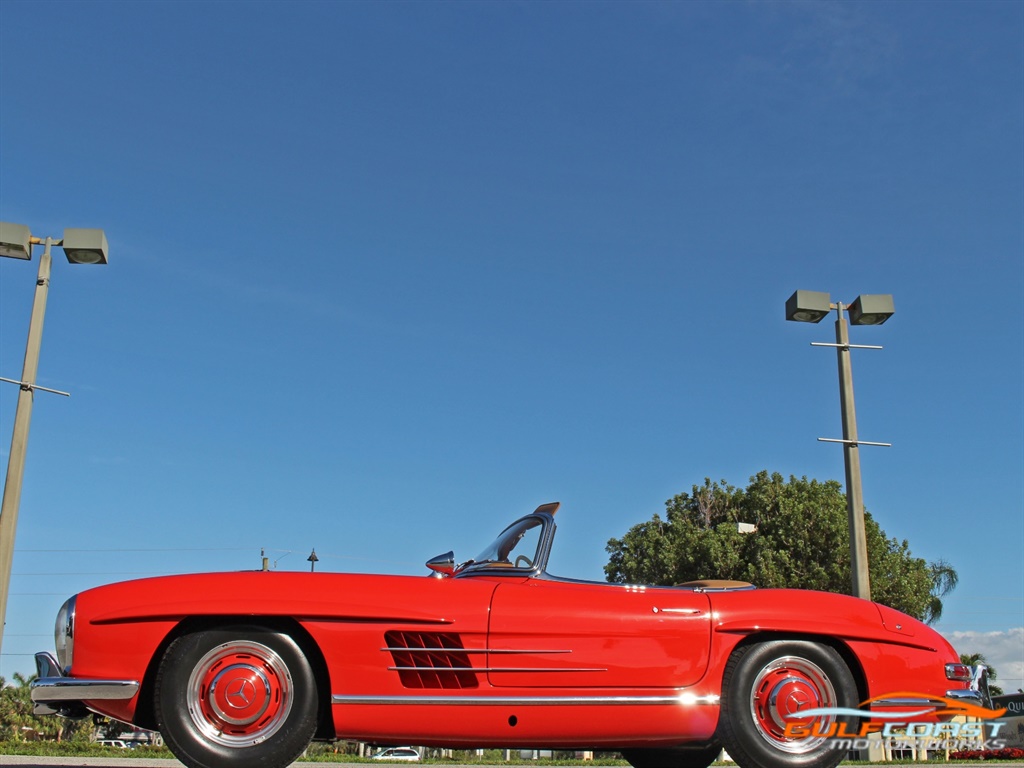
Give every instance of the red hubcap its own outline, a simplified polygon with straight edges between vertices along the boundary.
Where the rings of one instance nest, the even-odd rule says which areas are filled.
[[[768,664],[758,673],[751,690],[751,710],[757,729],[763,738],[782,750],[793,753],[809,752],[820,744],[835,718],[818,716],[801,717],[800,713],[811,709],[836,706],[836,694],[827,676],[817,665],[803,658],[787,657]],[[814,726],[819,736],[807,735],[796,738],[785,735],[786,727],[791,724],[801,726],[801,732],[806,735],[808,726]]]
[[[213,741],[230,746],[252,745],[266,739],[280,728],[287,716],[292,704],[291,679],[281,659],[272,649],[255,642],[225,643],[207,653],[194,668],[189,685],[189,708],[193,720],[202,732]]]
[[[237,661],[226,665],[219,664],[208,672],[204,680],[201,701],[204,713],[211,721],[218,721],[225,726],[222,730],[245,733],[254,729],[258,731],[260,723],[265,713],[269,718],[273,716],[275,708],[280,705],[280,696],[273,686],[273,681],[259,665],[259,661],[243,655],[236,655]]]

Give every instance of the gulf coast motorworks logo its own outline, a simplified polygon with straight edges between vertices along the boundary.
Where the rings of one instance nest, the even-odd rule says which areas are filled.
[[[831,741],[833,748],[847,750],[868,749],[870,735],[877,733],[895,749],[959,750],[968,749],[996,750],[1005,747],[1007,741],[998,735],[1007,723],[997,719],[1008,713],[1006,708],[994,710],[953,699],[910,692],[898,692],[868,699],[855,708],[823,707],[799,711],[786,716],[785,737],[794,740],[807,739]],[[897,700],[912,700],[929,702],[916,710],[897,712],[877,712],[871,710],[872,705],[882,706]],[[836,719],[853,716],[863,720],[857,725]],[[952,720],[957,717],[965,717],[966,721]]]

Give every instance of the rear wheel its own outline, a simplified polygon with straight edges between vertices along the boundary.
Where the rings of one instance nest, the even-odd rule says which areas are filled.
[[[244,768],[258,765],[262,768],[283,768],[291,764],[309,744],[317,725],[317,693],[313,673],[300,648],[290,636],[259,627],[237,626],[197,632],[177,638],[168,648],[158,670],[155,689],[157,725],[170,749],[188,768]]]
[[[840,741],[831,738],[839,723],[847,723],[847,733],[855,732],[857,718],[835,714],[802,716],[801,711],[856,707],[857,689],[851,673],[840,655],[832,647],[808,641],[780,640],[740,648],[731,655],[724,674],[719,730],[720,741],[733,759],[744,768],[835,768],[847,754],[836,747]]]
[[[644,749],[623,750],[622,755],[633,768],[706,768],[717,759],[722,750],[721,746],[715,744],[706,747],[694,749],[686,748]]]

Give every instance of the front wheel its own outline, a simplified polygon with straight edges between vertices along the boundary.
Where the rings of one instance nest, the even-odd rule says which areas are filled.
[[[160,665],[155,686],[157,724],[169,748],[188,768],[285,768],[299,756],[312,739],[318,720],[316,686],[311,667],[292,637],[260,627],[239,626],[197,632],[179,637],[169,646]]]
[[[832,709],[856,707],[857,689],[851,673],[840,655],[832,647],[808,641],[778,640],[739,648],[731,656],[724,672],[719,729],[719,739],[731,757],[743,768],[835,768],[846,756],[846,750],[837,748],[841,740],[833,738],[840,723],[846,723],[846,732],[851,733],[856,729],[856,718],[832,713],[804,716],[800,713],[812,709]]]

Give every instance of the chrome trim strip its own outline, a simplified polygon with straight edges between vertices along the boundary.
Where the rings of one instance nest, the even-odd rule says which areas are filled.
[[[387,667],[389,671],[405,671],[438,673],[451,672],[496,673],[514,672],[519,673],[532,673],[559,672],[563,673],[586,672],[608,672],[607,668],[501,668],[487,667],[483,668],[467,667],[400,666]]]
[[[678,614],[685,615],[701,615],[704,611],[700,609],[670,608],[659,608],[655,607],[654,612]]]
[[[464,706],[578,706],[689,705],[718,705],[720,697],[714,694],[702,696],[681,693],[667,696],[441,696],[381,696],[336,694],[332,696],[332,705],[401,705]]]
[[[941,699],[921,697],[923,698],[897,698],[876,700],[871,703],[871,707],[912,707],[917,708],[922,707],[943,708],[948,706],[948,702]],[[954,689],[944,693],[947,698],[980,706],[986,706],[984,696],[980,691],[972,689]]]
[[[445,647],[417,648],[395,647],[387,647],[379,649],[383,652],[405,652],[416,653],[483,654],[487,653],[494,654],[571,654],[571,650],[492,649],[443,648]]]
[[[902,698],[878,699],[871,702],[871,708],[880,707],[942,707],[946,705],[946,702],[939,699],[927,698],[923,697],[921,698]]]

